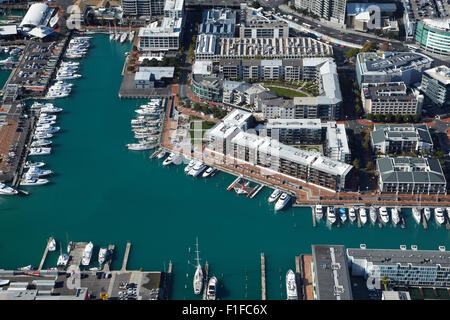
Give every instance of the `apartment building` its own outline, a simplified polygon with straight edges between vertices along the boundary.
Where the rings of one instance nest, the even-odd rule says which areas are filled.
[[[145,16],[162,15],[164,12],[164,0],[121,0],[121,4],[123,11],[123,16]]]
[[[418,91],[413,91],[406,86],[404,82],[381,82],[379,83],[362,83],[361,88],[361,99],[362,105],[366,113],[375,114],[380,114],[384,115],[389,114],[394,115],[421,114],[424,98]]]
[[[138,49],[141,51],[161,51],[178,50],[180,47],[181,36],[182,36],[183,19],[164,17],[161,22],[156,21],[145,27],[139,29],[139,40]]]
[[[214,35],[218,37],[232,37],[234,36],[236,21],[236,12],[232,10],[224,8],[219,9],[212,9],[203,11],[202,23],[200,24],[198,34],[209,34]]]
[[[406,152],[408,153],[417,151],[422,152],[426,150],[432,150],[433,146],[433,142],[427,126],[424,124],[420,125],[408,124],[399,124],[395,125],[383,124],[375,124],[374,129],[371,133],[371,140],[374,151],[380,152],[384,154],[389,154]]]
[[[411,246],[412,250],[407,250],[405,246],[401,246],[401,250],[391,249],[368,249],[364,247],[361,249],[347,249],[348,264],[351,271],[351,275],[360,277],[377,279],[382,287],[385,280],[389,285],[403,287],[450,287],[450,253],[440,246],[440,250],[418,250],[416,246]]]
[[[422,80],[422,72],[432,67],[434,60],[420,53],[404,52],[385,52],[381,53],[366,52],[357,54],[356,65],[356,75],[359,87],[361,87],[362,83],[399,82],[404,82],[406,86],[409,86]]]
[[[164,16],[169,18],[178,19],[182,19],[184,16],[184,0],[165,0],[164,9]]]
[[[450,67],[443,65],[427,70],[425,70],[422,76],[421,90],[424,94],[433,104],[443,107],[450,105]]]
[[[386,157],[377,159],[376,166],[379,178],[379,188],[380,192],[391,193],[406,193],[417,194],[422,193],[427,194],[446,193],[446,179],[438,159],[430,158],[414,158],[400,157],[394,158]]]
[[[296,8],[301,9],[305,9],[324,19],[335,23],[339,25],[344,25],[345,23],[346,4],[347,4],[346,0],[321,0],[317,1],[311,0],[295,0],[294,4]]]

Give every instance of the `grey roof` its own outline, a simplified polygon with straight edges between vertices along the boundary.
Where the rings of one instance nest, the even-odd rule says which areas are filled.
[[[236,20],[236,14],[234,11],[227,9],[212,9],[210,10],[205,10],[203,13],[203,22],[200,24],[198,33],[214,34],[218,36],[233,36]]]
[[[345,246],[339,245],[312,245],[312,252],[314,264],[316,291],[317,296],[319,300],[353,300],[350,279]]]
[[[160,80],[163,78],[173,78],[174,71],[175,67],[139,67],[138,72],[136,72],[135,76],[135,80],[152,80],[152,81],[156,80]]]
[[[395,70],[404,71],[423,65],[430,64],[433,60],[425,55],[419,53],[405,52],[385,52],[381,53],[366,52],[362,53],[359,53],[357,57],[357,62],[361,72],[363,74],[367,72],[391,72]]]
[[[400,141],[398,140],[406,141],[404,140],[416,141],[431,144],[433,144],[432,139],[427,126],[424,124],[395,124],[391,125],[387,124],[375,124],[374,129],[371,134],[372,136],[372,141],[374,144],[381,143],[385,141]]]
[[[366,12],[369,6],[374,5],[378,6],[380,8],[381,12],[391,12],[391,13],[395,12],[397,8],[395,3],[347,3],[346,10],[347,8],[347,15],[355,15],[364,12]]]
[[[439,263],[443,267],[450,267],[450,251],[430,250],[411,250],[389,249],[356,249],[348,248],[347,253],[350,259],[352,257],[355,259],[366,259],[376,265],[394,265],[399,263],[404,266],[409,263],[420,266],[434,266]]]
[[[446,184],[446,180],[438,159],[430,158],[405,158],[407,157],[391,158],[386,157],[384,158],[377,159],[377,168],[380,174],[380,178],[383,183],[387,182],[396,183],[427,183]]]

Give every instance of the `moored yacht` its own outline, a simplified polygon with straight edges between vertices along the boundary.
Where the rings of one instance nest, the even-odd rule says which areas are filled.
[[[446,209],[447,213],[447,217],[449,220],[450,222],[450,207],[447,207]]]
[[[389,215],[387,211],[386,207],[380,207],[379,211],[381,219],[384,224],[387,224],[389,221]]]
[[[93,248],[93,243],[91,242],[89,242],[86,246],[83,253],[82,260],[82,265],[86,266],[89,265],[92,254]]]
[[[106,248],[100,248],[98,259],[99,264],[103,264],[106,260],[107,250]]]
[[[339,211],[339,215],[342,222],[343,223],[347,220],[347,216],[345,210],[345,208],[340,208]]]
[[[73,243],[71,240],[68,244],[67,248],[67,252],[69,255],[73,247]]]
[[[315,208],[315,212],[316,220],[322,220],[323,216],[323,208],[321,204],[316,204]]]
[[[287,300],[297,300],[298,298],[297,287],[296,283],[295,276],[294,272],[290,269],[289,269],[286,275],[286,286],[287,296]]]
[[[195,164],[196,162],[193,158],[188,164],[184,169],[184,171],[187,175]]]
[[[363,225],[367,222],[367,218],[366,209],[363,207],[362,206],[359,210],[359,215],[361,224]]]
[[[208,167],[204,173],[203,172],[202,177],[205,177],[214,176],[217,170],[216,168],[212,167]]]
[[[38,139],[40,140],[36,140],[31,143],[31,147],[33,147],[34,148],[47,146],[52,144],[52,141],[43,139]]]
[[[166,154],[166,152],[162,150],[160,151],[162,152],[158,153],[157,157],[158,159],[162,159]]]
[[[376,223],[377,219],[377,215],[376,208],[372,206],[371,206],[369,210],[369,214],[371,222],[374,224]]]
[[[424,207],[424,215],[426,220],[429,221],[431,217],[431,212],[430,208],[426,207],[425,209]]]
[[[394,225],[397,225],[400,220],[399,210],[396,208],[392,208],[391,211],[392,221]]]
[[[25,178],[21,180],[20,185],[25,186],[43,185],[48,183],[50,181],[47,179],[45,179],[33,177],[25,175]]]
[[[24,168],[36,167],[40,167],[45,166],[45,163],[43,162],[38,162],[26,161],[25,166],[24,164]]]
[[[57,262],[57,266],[67,266],[67,264],[69,260],[69,255],[65,254],[61,254],[58,258]]]
[[[38,155],[49,155],[51,151],[51,148],[30,148],[29,156]]]
[[[214,276],[212,277],[211,277],[208,283],[207,290],[207,300],[216,300],[217,281],[217,278]]]
[[[199,175],[205,170],[207,166],[205,165],[200,161],[198,161],[192,168],[189,172],[189,176],[190,175],[194,177],[197,177]]]
[[[41,169],[37,167],[32,167],[34,166],[30,167],[26,174],[27,176],[34,177],[39,177],[49,175],[53,173],[52,170],[47,170]]]
[[[327,208],[327,223],[328,221],[331,225],[335,223],[337,219],[336,214],[336,209],[334,207],[330,206],[328,207]]]
[[[445,222],[445,218],[444,213],[442,208],[435,208],[435,219],[437,223],[441,225],[442,224]]]
[[[18,191],[14,189],[13,188],[8,186],[3,183],[0,182],[0,194],[3,195],[13,195],[18,194]]]
[[[286,193],[282,193],[280,197],[275,204],[274,208],[276,212],[277,211],[281,210],[286,207],[286,206],[289,202],[291,198],[291,196]]]
[[[268,199],[268,202],[271,203],[275,201],[279,198],[282,193],[283,192],[279,189],[275,189],[272,193]]]
[[[52,239],[48,245],[48,251],[55,251],[56,249],[56,242],[54,238],[52,238]]]
[[[412,209],[412,213],[413,217],[418,224],[420,224],[421,220],[421,209],[417,208],[418,207],[413,207]]]
[[[349,208],[349,219],[352,223],[353,222],[356,220],[356,211],[354,207],[350,207],[352,208]]]
[[[201,293],[203,286],[203,273],[201,265],[199,261],[200,261],[198,247],[198,238],[196,238],[196,255],[197,265],[193,280],[193,284],[194,294],[198,295],[199,294]]]
[[[173,153],[170,153],[168,157],[164,160],[162,164],[165,166],[166,166],[172,163],[174,159],[175,156],[177,156]]]
[[[45,132],[38,132],[33,136],[33,140],[35,140],[48,139],[53,137],[53,134]]]
[[[146,142],[142,143],[135,143],[125,145],[127,146],[129,150],[138,151],[149,150],[155,148],[156,145],[153,143],[149,142]]]

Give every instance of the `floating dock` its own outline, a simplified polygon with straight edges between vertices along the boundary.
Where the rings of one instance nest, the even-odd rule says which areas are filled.
[[[205,267],[204,283],[203,288],[203,295],[202,300],[207,300],[207,296],[209,276],[209,265],[207,261],[206,260]]]
[[[262,300],[266,300],[266,286],[265,267],[265,258],[264,253],[261,253],[261,294],[262,294],[261,298]]]
[[[110,244],[108,246],[108,254],[107,259],[104,264],[103,269],[104,272],[110,272],[110,266],[112,262],[112,258],[113,253],[111,256],[110,252],[113,252],[114,254],[115,246],[116,245]]]
[[[422,212],[422,221],[424,229],[427,229],[428,228],[427,221],[426,217],[425,216],[424,212]]]
[[[239,176],[227,187],[227,191],[230,191],[235,185],[235,184],[239,182],[242,177],[241,175]]]
[[[312,216],[313,226],[314,227],[316,227],[316,220],[315,211],[314,207],[311,207]]]
[[[68,262],[68,267],[72,265],[79,266],[80,266],[85,248],[88,243],[89,242],[74,242],[73,245],[72,249],[70,253],[69,264]]]
[[[261,190],[262,188],[263,190],[264,185],[261,184],[256,190],[256,191],[252,193],[251,191],[249,194],[251,199],[255,197]]]
[[[127,242],[124,258],[122,266],[121,271],[126,271],[126,268],[131,247],[131,242]]]
[[[38,268],[38,271],[41,271],[42,268],[46,259],[48,252],[49,245],[50,243],[53,239],[53,237],[50,237],[47,241],[46,247],[44,251],[43,255]]]

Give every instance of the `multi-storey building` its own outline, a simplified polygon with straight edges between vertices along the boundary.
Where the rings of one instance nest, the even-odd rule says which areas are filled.
[[[371,140],[374,151],[380,152],[384,154],[389,154],[406,152],[408,153],[416,151],[422,152],[426,150],[431,150],[433,147],[433,142],[427,126],[425,124],[421,125],[405,124],[392,125],[386,124],[375,124],[374,129],[371,133]]]
[[[182,19],[184,16],[184,0],[165,0],[164,9],[164,16],[170,18],[178,19]]]
[[[180,44],[182,33],[183,23],[183,19],[164,17],[161,23],[155,22],[146,27],[140,28],[139,33],[139,40],[138,49],[142,51],[162,51],[177,50],[180,48]]]
[[[332,46],[311,38],[301,37],[271,38],[234,38],[226,37],[218,38],[214,35],[209,35],[201,34],[197,39],[195,54],[196,60],[211,60],[218,61],[222,59],[250,59],[254,58],[259,59],[263,58],[278,59],[296,59],[301,58],[324,57],[333,56]],[[202,42],[214,43],[214,45],[205,46]]]
[[[321,0],[317,1],[311,0],[295,0],[294,4],[296,8],[302,9],[306,9],[320,17],[335,23],[342,25],[345,23],[346,4],[346,0]]]
[[[243,22],[239,28],[239,34],[240,38],[285,38],[289,37],[289,27],[287,23],[282,21],[274,20],[254,20],[249,20]]]
[[[313,283],[313,295],[315,300],[353,300],[352,288],[349,271],[347,255],[346,256],[345,246],[341,245],[312,245],[312,254],[313,260],[311,268]]]
[[[229,9],[221,8],[223,9],[212,9],[203,11],[203,19],[201,25],[200,23],[198,34],[210,34],[214,35],[218,37],[233,37],[234,35],[236,20],[236,12]]]
[[[393,193],[408,193],[415,194],[424,193],[428,194],[441,193],[446,193],[446,180],[438,159],[430,158],[407,158],[403,157],[393,158],[386,157],[377,159],[376,166],[379,177],[379,188],[380,192]]]
[[[252,118],[250,113],[235,109],[229,116],[206,132],[205,136],[207,149],[227,158],[228,160],[233,159],[243,161],[258,167],[269,169],[276,173],[284,174],[304,182],[311,183],[332,190],[344,190],[347,185],[352,166],[342,162],[334,160],[324,156],[317,152],[303,150],[283,144],[278,141],[267,136],[259,136],[246,130],[250,128],[249,124]],[[237,123],[235,126],[229,119],[231,119]],[[243,120],[246,124],[241,124]]]
[[[213,75],[193,74],[191,82],[191,91],[198,99],[214,102],[222,102],[222,80],[219,78]]]
[[[443,65],[438,67],[437,67],[424,71],[422,78],[421,90],[428,99],[434,104],[443,107],[450,105],[450,67]]]
[[[429,19],[423,19],[422,21],[418,22],[416,31],[415,40],[419,43],[421,48],[434,53],[444,55],[450,55],[450,19],[441,20]]]
[[[368,249],[363,247],[363,249],[347,249],[348,264],[351,270],[351,275],[354,276],[364,277],[365,279],[372,278],[374,283],[378,283],[382,287],[384,281],[389,285],[401,287],[450,287],[450,253],[441,247],[440,250],[417,250],[417,247],[412,246],[412,250],[407,250],[403,245],[401,250],[389,249]]]
[[[164,11],[164,0],[121,0],[124,17],[125,16],[145,16],[162,15]]]
[[[396,82],[403,81],[407,86],[421,81],[423,71],[430,68],[433,64],[433,60],[425,55],[419,53],[405,52],[387,52],[379,53],[366,52],[357,54],[356,65],[356,75],[359,87],[363,83]]]
[[[418,91],[414,91],[408,88],[407,87],[404,82],[382,82],[378,83],[362,83],[361,88],[361,102],[366,113],[375,114],[393,114],[391,115],[421,114],[424,97],[420,95]]]

